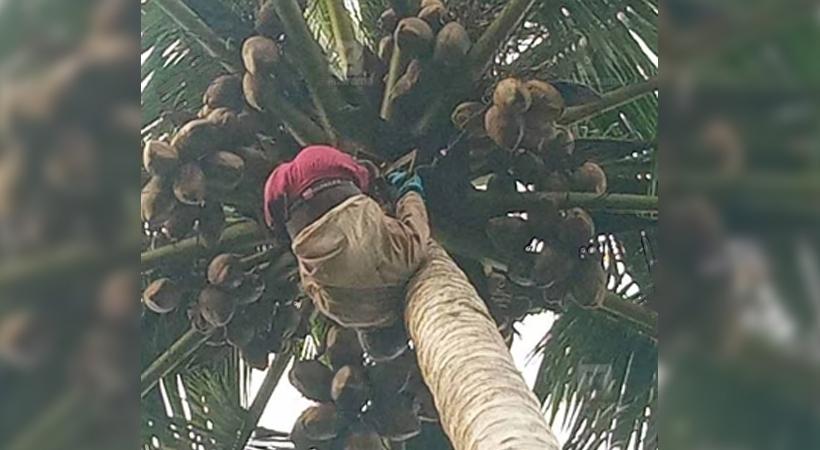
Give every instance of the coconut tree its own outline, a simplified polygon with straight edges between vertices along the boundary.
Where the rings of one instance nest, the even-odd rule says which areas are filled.
[[[606,321],[614,319],[652,347],[656,319],[631,289],[628,301],[616,293],[604,294],[605,271],[598,250],[609,258],[607,267],[621,295],[624,270],[622,241],[652,226],[657,207],[651,175],[637,182],[618,176],[616,171],[652,173],[656,107],[654,66],[634,38],[627,18],[614,14],[627,5],[561,7],[526,1],[478,5],[464,3],[360,2],[351,11],[334,1],[300,2],[280,0],[255,4],[154,0],[143,7],[143,44],[149,54],[142,70],[148,82],[144,92],[145,140],[168,138],[179,150],[194,127],[189,114],[200,108],[202,93],[207,91],[200,117],[210,117],[209,97],[220,74],[243,74],[244,97],[261,125],[254,131],[264,152],[259,161],[271,167],[306,144],[329,142],[389,169],[413,157],[425,179],[438,248],[410,288],[405,316],[424,384],[428,386],[449,443],[424,444],[425,435],[404,442],[376,425],[381,437],[397,446],[476,448],[557,448],[537,400],[515,369],[499,329],[509,338],[513,323],[525,314],[550,307],[571,317],[580,304],[596,311],[574,313]],[[506,105],[500,80],[519,80],[526,97],[542,92],[523,85],[530,80],[547,81],[562,103],[559,113],[535,118],[574,135],[575,158],[605,168],[608,190],[598,183],[567,193],[569,187],[546,189],[525,166],[527,156],[503,149],[509,145],[493,129],[514,128],[485,119],[487,104]],[[257,253],[287,259],[287,250],[267,250],[265,233],[245,218],[255,219],[259,189],[240,187],[216,201],[231,225],[215,234],[203,232],[201,211],[195,237],[163,245],[161,234],[143,255],[143,269],[154,282],[197,259],[207,262],[216,251],[203,249],[199,243],[247,256],[246,270],[263,267]],[[572,270],[579,278],[551,295],[529,281],[533,256],[548,238],[533,218],[523,231],[510,229],[521,224],[510,212],[571,211],[575,207],[591,212],[605,240],[582,255],[584,269]],[[149,366],[142,376],[142,395],[156,398],[155,384],[178,374],[184,361],[215,359],[195,350],[207,342],[224,343],[221,331],[206,327],[187,333]],[[276,370],[269,370],[266,386],[274,386],[289,355],[310,356],[312,343],[324,344],[327,326],[321,317],[305,313],[310,326],[277,348]],[[231,445],[244,445],[271,390],[264,388],[246,414]],[[268,79],[253,55],[264,50],[247,44],[251,34],[275,43],[273,79]],[[173,190],[178,199],[198,203],[196,177],[181,171]],[[630,12],[649,32],[657,18],[651,4]],[[648,407],[654,401],[652,375],[634,390]],[[293,281],[292,266],[282,263],[277,285]],[[587,388],[580,387],[549,398],[556,405]],[[474,101],[475,112],[462,120],[457,112],[465,101]],[[634,411],[628,423],[639,429],[651,418]],[[234,345],[251,365],[260,361],[247,346]],[[271,317],[274,323],[289,300],[285,294]],[[357,435],[350,424],[332,435]],[[498,275],[510,282],[508,287],[491,285]],[[202,67],[200,76],[190,80],[191,67]],[[636,364],[645,364],[656,355],[645,353]],[[588,430],[577,428],[574,438],[583,439]],[[648,290],[647,276],[633,275]],[[200,426],[194,436],[214,435]],[[464,342],[470,342],[475,352],[463,353]],[[606,407],[587,405],[587,415]],[[596,425],[601,440],[611,432]],[[580,248],[590,244],[592,235],[581,238]],[[472,136],[477,116],[481,136]],[[541,267],[548,278],[557,267]],[[466,374],[458,389],[456,374]],[[508,294],[513,300],[493,302]],[[621,38],[617,48],[611,35]],[[444,249],[459,260],[458,266]]]

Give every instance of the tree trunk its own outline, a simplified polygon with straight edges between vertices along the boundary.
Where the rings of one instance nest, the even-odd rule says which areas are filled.
[[[443,427],[456,450],[556,450],[560,447],[547,424],[536,398],[526,385],[513,360],[484,303],[465,275],[438,244],[431,242],[430,257],[408,285],[408,301],[405,315],[408,329],[414,343],[423,378],[432,392]]]

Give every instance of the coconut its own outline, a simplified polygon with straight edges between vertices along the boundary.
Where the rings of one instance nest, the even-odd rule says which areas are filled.
[[[143,164],[147,172],[153,176],[167,176],[173,173],[179,165],[179,156],[175,148],[169,144],[161,141],[151,140],[146,143],[143,150]]]
[[[518,78],[508,78],[501,81],[497,84],[493,94],[493,103],[503,110],[516,113],[524,113],[530,109],[532,102],[532,98],[530,92],[525,88],[523,83]]]
[[[338,415],[336,407],[331,403],[323,403],[308,408],[298,417],[297,422],[304,431],[304,435],[309,439],[316,441],[326,441],[336,438],[339,432],[340,426],[340,419]]]
[[[171,141],[171,145],[175,147],[178,153],[179,157],[182,161],[192,161],[219,149],[224,140],[224,135],[218,126],[206,119],[197,119],[191,121],[186,124],[179,130]]]
[[[531,80],[524,83],[524,88],[530,95],[532,99],[532,105],[528,114],[540,122],[554,122],[560,118],[565,108],[565,103],[559,91],[549,83],[538,80]]]
[[[148,285],[144,291],[142,297],[142,301],[150,310],[159,314],[166,314],[176,309],[182,303],[184,291],[177,283],[168,278],[160,278]]]
[[[241,348],[241,354],[246,363],[251,367],[258,370],[266,370],[270,364],[269,355],[270,353],[266,342],[258,337],[256,337],[246,346]]]
[[[420,60],[414,59],[409,63],[405,72],[397,81],[391,92],[391,98],[394,99],[406,96],[412,92],[414,88],[418,85],[422,75],[423,70],[423,66]]]
[[[389,361],[397,358],[403,354],[408,348],[409,338],[404,327],[403,321],[399,320],[389,327],[363,330],[357,330],[359,341],[363,349],[371,359],[377,362]]]
[[[173,241],[181,239],[190,234],[194,227],[195,222],[199,215],[199,208],[194,206],[186,205],[178,203],[175,207],[170,216],[162,225],[162,231],[164,235]]]
[[[395,42],[392,34],[381,39],[378,45],[378,57],[384,64],[389,65],[391,60],[394,49]]]
[[[369,399],[369,388],[366,376],[361,366],[346,365],[337,371],[332,380],[331,395],[338,408],[343,411],[358,413]]]
[[[532,152],[528,151],[518,151],[513,154],[512,163],[512,169],[518,180],[528,184],[534,184],[548,175],[549,171],[541,158]]]
[[[385,450],[382,438],[378,433],[372,430],[364,429],[351,431],[345,439],[343,450]]]
[[[368,415],[373,423],[377,432],[382,436],[388,438],[392,441],[404,442],[417,436],[421,433],[421,423],[412,399],[402,395],[398,395],[388,399],[384,399],[374,402],[372,410]]]
[[[224,137],[223,141],[232,143],[241,132],[238,114],[234,111],[228,108],[215,108],[206,117],[206,119],[219,128],[220,132]]]
[[[522,251],[529,243],[532,239],[531,223],[519,217],[513,217],[503,216],[489,219],[486,229],[486,232],[490,241],[498,250],[506,253]]]
[[[207,184],[207,191],[222,194],[231,191],[237,187],[241,181],[245,170],[244,161],[240,156],[230,152],[221,151],[210,155],[203,159],[202,164],[202,168]]]
[[[207,278],[209,283],[214,286],[224,289],[234,289],[240,286],[244,278],[244,270],[243,265],[239,256],[235,254],[226,254],[217,255],[209,265],[207,272]]]
[[[492,106],[487,111],[484,118],[484,123],[487,134],[496,144],[505,149],[512,150],[516,148],[520,142],[523,135],[523,121],[520,116],[503,109],[497,106]]]
[[[333,372],[326,366],[317,360],[305,360],[295,362],[288,377],[290,382],[305,398],[318,402],[329,402],[332,400],[331,391],[331,386],[334,376]]]
[[[434,50],[434,59],[445,66],[450,67],[462,67],[472,44],[465,28],[457,22],[451,22],[443,27],[443,29],[437,34]]]
[[[252,342],[256,335],[256,330],[251,321],[245,314],[232,320],[226,327],[226,339],[228,343],[236,348],[243,348],[247,346]]]
[[[595,229],[593,221],[590,215],[584,210],[580,208],[573,208],[568,211],[566,216],[559,225],[558,234],[559,241],[573,252],[577,252],[579,249],[588,245],[595,235]]]
[[[193,162],[182,165],[175,179],[173,186],[173,191],[177,199],[181,202],[188,205],[200,205],[204,202],[206,193],[206,179],[203,171],[199,164]]]
[[[328,331],[326,335],[325,350],[332,368],[338,369],[346,365],[358,365],[362,363],[363,353],[358,337],[355,331],[337,326],[333,326]]]
[[[562,127],[556,127],[554,136],[540,150],[546,164],[555,169],[563,169],[567,168],[573,164],[572,157],[575,147],[575,137],[571,131]]]
[[[249,274],[245,276],[241,285],[234,293],[237,304],[242,306],[252,304],[258,302],[262,297],[266,289],[266,284],[263,278],[258,274]]]
[[[545,177],[536,182],[536,190],[544,192],[567,192],[569,189],[569,177],[562,172],[553,171],[548,173]]]
[[[263,111],[267,108],[268,102],[267,97],[274,87],[272,81],[265,77],[252,75],[249,71],[244,75],[243,82],[243,90],[247,103],[257,111]]]
[[[438,33],[446,23],[448,16],[448,12],[445,6],[441,4],[434,3],[422,8],[418,13],[418,17],[426,22],[430,27],[434,33]]]
[[[266,0],[261,6],[257,12],[255,22],[255,29],[258,34],[273,39],[277,39],[283,34],[283,26],[279,17],[275,10],[275,5],[277,0]]]
[[[573,255],[563,252],[552,244],[545,244],[541,252],[536,255],[531,277],[534,283],[540,287],[548,287],[565,280],[570,276],[575,265],[576,258]]]
[[[393,8],[388,8],[381,14],[378,20],[378,24],[379,30],[383,33],[392,35],[398,23],[398,16]]]
[[[323,441],[314,440],[309,438],[306,434],[304,425],[301,421],[297,420],[293,427],[289,437],[295,446],[295,450],[330,450],[333,448],[334,440],[330,439]]]
[[[414,355],[410,352],[405,352],[399,357],[393,360],[374,364],[367,367],[367,377],[376,395],[382,398],[388,397],[396,394],[407,388],[410,378],[411,371],[414,369],[415,361]]]
[[[274,164],[268,156],[262,151],[257,148],[251,147],[242,147],[236,150],[236,154],[241,157],[244,162],[245,174],[243,178],[252,182],[257,180],[261,181],[269,175],[274,166]]]
[[[203,104],[212,109],[223,108],[227,108],[234,111],[240,111],[244,105],[244,99],[242,93],[241,77],[233,75],[223,75],[214,79],[207,88],[203,96]]]
[[[486,136],[486,131],[484,130],[483,117],[486,108],[485,105],[479,102],[465,102],[458,105],[454,110],[451,116],[451,120],[457,129],[468,131],[471,137],[481,137]]]
[[[213,248],[217,246],[225,229],[226,223],[224,212],[221,204],[214,202],[208,202],[202,209],[198,226],[199,235],[206,248]]]
[[[554,124],[550,122],[544,122],[534,119],[533,115],[527,113],[524,117],[524,137],[522,141],[522,146],[543,156],[551,141],[555,139],[557,133]]]
[[[242,57],[243,63],[247,71],[256,76],[265,76],[271,74],[281,57],[280,50],[276,42],[264,36],[252,36],[245,40],[242,47]],[[241,85],[241,82],[237,84]]]
[[[487,194],[500,196],[516,194],[517,190],[516,180],[511,175],[505,171],[506,172],[495,173],[491,174],[487,182]]]
[[[606,292],[607,274],[601,265],[600,261],[594,258],[588,258],[580,262],[572,275],[570,286],[570,298],[577,304],[582,307],[592,309],[601,307],[604,301]]]
[[[214,327],[222,327],[228,324],[234,316],[236,309],[236,305],[234,301],[227,292],[212,286],[207,286],[200,292],[198,302],[200,308],[200,312],[205,320]]]
[[[395,36],[395,41],[399,49],[406,55],[413,57],[422,57],[430,54],[432,50],[434,39],[434,33],[428,23],[416,17],[408,17],[400,21],[396,29]]]
[[[251,110],[244,110],[237,115],[237,123],[238,127],[236,135],[236,142],[232,142],[232,144],[243,145],[250,145],[256,142],[257,134],[263,129],[262,120],[258,112]]]
[[[591,192],[600,195],[604,194],[607,189],[607,178],[605,173],[601,167],[597,164],[592,162],[586,162],[572,173],[570,180],[573,191],[584,192]]]
[[[141,218],[151,226],[155,226],[160,224],[169,219],[177,203],[170,189],[168,189],[164,178],[157,177],[153,177],[143,188],[141,192]]]

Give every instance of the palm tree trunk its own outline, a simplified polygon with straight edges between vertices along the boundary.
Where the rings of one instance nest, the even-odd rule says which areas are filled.
[[[437,243],[431,243],[429,259],[409,284],[405,318],[410,335],[414,343],[422,375],[432,393],[445,431],[456,450],[556,450],[560,447],[547,424],[536,398],[526,385],[514,362],[485,305],[465,275]]]

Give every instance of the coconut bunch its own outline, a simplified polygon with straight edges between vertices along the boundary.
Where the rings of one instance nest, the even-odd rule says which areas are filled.
[[[415,14],[407,17],[399,17],[392,8],[385,10],[379,20],[380,29],[384,36],[379,43],[378,56],[385,65],[390,66],[394,54],[398,50],[399,66],[401,75],[388,95],[388,99],[403,117],[415,117],[419,107],[427,103],[437,84],[435,80],[444,74],[456,71],[465,64],[467,55],[472,45],[471,41],[463,25],[456,21],[443,2],[439,0],[424,0],[417,8]]]
[[[542,210],[528,211],[527,217],[517,216],[503,216],[489,219],[485,232],[496,251],[508,264],[507,278],[516,285],[527,288],[537,288],[543,292],[543,298],[552,302],[559,301],[567,296],[583,307],[594,308],[602,304],[606,290],[606,274],[594,251],[595,225],[590,215],[582,207],[559,211],[556,207],[541,206]],[[526,312],[533,306],[524,304],[511,308],[515,313]]]
[[[487,160],[491,153],[499,148],[505,151],[505,156],[499,159],[511,170],[518,180],[534,186],[536,190],[548,192],[587,192],[602,194],[607,190],[607,176],[599,165],[591,161],[580,161],[574,156],[575,138],[571,130],[557,124],[565,109],[565,102],[558,90],[548,82],[537,80],[522,81],[516,78],[506,78],[498,83],[493,90],[492,105],[486,106],[480,102],[466,102],[458,105],[452,113],[451,120],[458,129],[464,131],[470,141],[472,170],[487,166]]]
[[[365,353],[355,331],[334,325],[327,331],[322,358],[297,362],[289,375],[290,382],[305,397],[318,403],[303,412],[291,432],[291,438],[297,449],[317,448],[322,449],[340,448],[351,449],[387,449],[386,442],[405,442],[421,433],[421,421],[438,421],[429,391],[421,380],[414,354],[408,351],[389,361],[375,363],[371,361],[365,362]]]
[[[210,345],[217,346],[229,345],[240,350],[251,367],[267,368],[269,353],[279,353],[290,339],[304,337],[307,332],[306,321],[311,312],[306,301],[295,301],[291,298],[275,296],[266,286],[284,283],[282,274],[272,270],[263,275],[236,254],[221,254],[212,259],[208,267],[206,275],[207,281],[204,286],[191,286],[169,277],[162,277],[154,280],[143,290],[142,301],[148,310],[158,314],[168,314],[187,306],[187,316],[195,330],[211,334]]]

